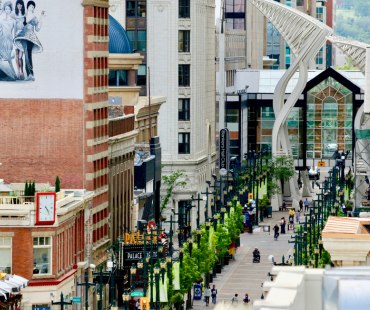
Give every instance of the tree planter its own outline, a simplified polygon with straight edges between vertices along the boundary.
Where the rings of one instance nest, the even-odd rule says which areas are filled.
[[[216,273],[221,273],[222,267],[222,265],[220,264],[216,264],[214,270],[215,268]]]
[[[228,265],[229,263],[230,256],[229,255],[225,255],[224,258],[223,262],[224,260],[224,265]]]
[[[209,276],[209,283],[212,283],[213,281],[213,274],[211,273],[210,272],[208,278]]]
[[[212,275],[214,279],[216,276],[216,266],[214,266],[212,270]]]

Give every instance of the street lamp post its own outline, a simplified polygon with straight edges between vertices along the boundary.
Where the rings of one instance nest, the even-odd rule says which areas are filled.
[[[158,261],[157,262],[154,268],[155,281],[156,289],[156,298],[155,309],[158,310],[160,309],[160,301],[159,282],[160,271],[161,271]]]
[[[210,181],[206,181],[207,185],[208,185],[205,192],[201,192],[201,194],[205,194],[206,196],[205,205],[204,216],[205,214],[204,218],[205,222],[207,221],[208,217],[208,198],[209,200],[208,196],[213,193],[211,192],[209,192],[209,188],[211,183]]]
[[[64,306],[67,305],[71,305],[74,303],[71,301],[65,301],[63,295],[63,294],[61,291],[60,300],[61,301],[57,302],[52,301],[52,305],[60,305],[60,309],[63,310],[64,310]]]
[[[130,297],[130,294],[128,290],[126,289],[122,295],[122,299],[124,303],[124,310],[128,310],[128,305]]]
[[[98,289],[98,294],[97,298],[98,304],[98,310],[102,310],[103,309],[102,304],[102,296],[103,280],[105,275],[107,275],[107,273],[105,272],[103,272],[103,267],[101,264],[100,267],[99,272],[95,273],[93,273],[93,276],[97,276],[99,280]]]
[[[88,301],[89,297],[89,287],[92,286],[96,286],[96,284],[94,283],[90,283],[89,281],[89,277],[87,269],[85,272],[85,282],[83,283],[77,283],[77,286],[85,286],[85,309],[87,310],[89,309],[89,305]]]

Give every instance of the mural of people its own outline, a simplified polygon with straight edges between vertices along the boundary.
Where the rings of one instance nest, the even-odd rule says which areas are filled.
[[[15,4],[15,12],[14,16],[15,22],[15,29],[14,33],[15,37],[23,30],[24,26],[25,8],[24,1],[22,0],[17,0]],[[18,79],[22,80],[24,79],[23,62],[23,51],[16,47],[15,51],[16,53],[15,59],[17,68]]]
[[[13,44],[13,36],[15,24],[14,20],[11,15],[13,8],[11,1],[6,1],[3,6],[0,17],[0,77],[4,75],[3,79],[10,80],[15,80],[16,77],[12,62],[13,57],[14,59]]]
[[[37,36],[36,35],[35,31],[40,31],[41,27],[42,19],[45,13],[43,10],[39,19],[35,16],[34,10],[35,12],[36,5],[34,1],[28,1],[26,13],[23,24],[24,26],[22,30],[15,36],[14,41],[16,48],[24,52],[25,58],[25,67],[27,75],[26,80],[30,81],[34,81],[34,76],[32,56],[33,53],[39,53],[43,51],[43,48]]]
[[[35,1],[28,1],[26,6],[23,0],[5,1],[4,3],[0,0],[0,81],[15,81],[19,80],[34,81],[33,53],[40,53],[44,50],[36,34],[41,28],[42,20],[45,15],[43,10],[39,18],[36,17],[35,12],[36,5]],[[15,65],[16,71],[14,69]]]

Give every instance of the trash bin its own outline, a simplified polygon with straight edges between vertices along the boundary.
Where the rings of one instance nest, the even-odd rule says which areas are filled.
[[[268,218],[272,218],[272,206],[267,206],[266,210],[267,208],[267,216]]]

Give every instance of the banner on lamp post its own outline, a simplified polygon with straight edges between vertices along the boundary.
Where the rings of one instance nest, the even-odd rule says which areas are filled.
[[[224,169],[228,170],[229,168],[229,144],[230,136],[228,128],[224,128],[220,130],[220,135],[219,148],[220,152],[219,161],[219,169]]]

